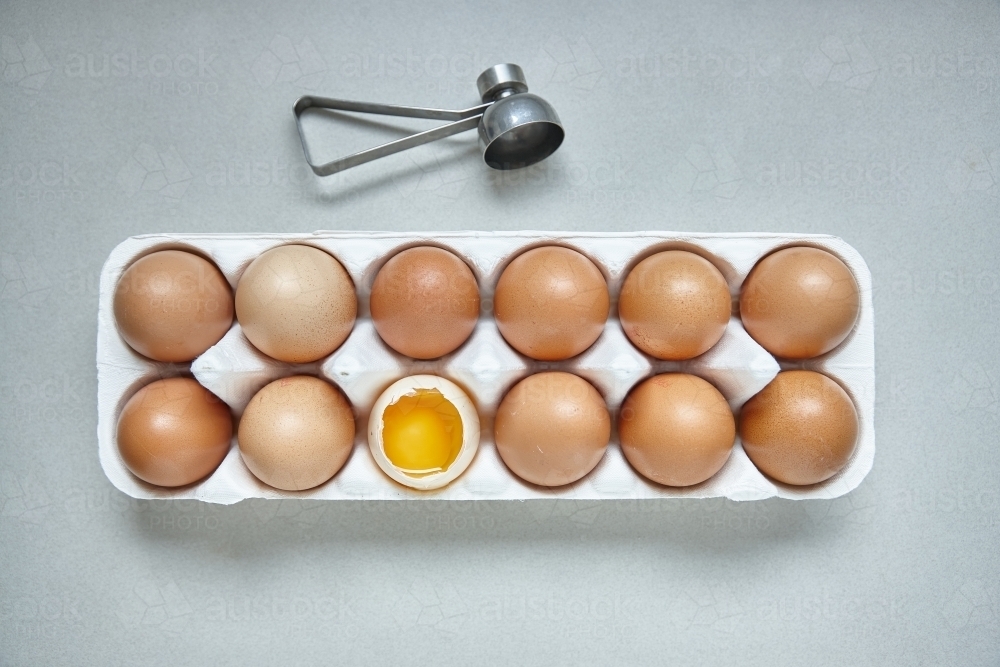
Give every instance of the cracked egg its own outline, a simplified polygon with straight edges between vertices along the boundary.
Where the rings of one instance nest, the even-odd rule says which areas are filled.
[[[469,396],[455,383],[436,375],[414,375],[397,380],[383,392],[373,406],[369,420],[368,443],[374,460],[386,475],[402,485],[419,490],[431,490],[444,487],[461,475],[471,463],[479,446],[480,434],[479,416]]]

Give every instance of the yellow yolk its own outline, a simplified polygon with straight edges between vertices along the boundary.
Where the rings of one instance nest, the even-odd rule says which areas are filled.
[[[416,476],[445,471],[457,457],[461,447],[463,438],[462,421],[457,409],[436,389],[418,389],[411,393],[403,396],[386,408],[383,414],[382,442],[385,456],[391,463],[405,473]]]

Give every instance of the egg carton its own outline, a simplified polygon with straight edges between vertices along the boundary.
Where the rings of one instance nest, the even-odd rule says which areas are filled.
[[[713,234],[651,231],[630,233],[519,232],[386,233],[323,231],[310,234],[157,234],[131,237],[114,248],[101,273],[98,321],[98,440],[100,461],[109,480],[124,493],[137,498],[182,498],[229,504],[248,498],[380,499],[519,499],[542,498],[609,499],[724,497],[740,501],[778,497],[796,499],[839,497],[857,487],[872,467],[874,454],[874,337],[871,274],[857,250],[833,236],[759,233]],[[786,367],[822,371],[840,383],[853,399],[860,419],[859,441],[846,468],[825,482],[804,488],[774,482],[756,469],[737,440],[728,462],[713,478],[693,487],[669,488],[647,481],[630,467],[619,446],[616,427],[602,462],[581,481],[559,488],[541,488],[522,481],[504,466],[493,441],[493,417],[504,394],[523,377],[541,370],[564,370],[585,377],[602,393],[616,423],[619,407],[630,389],[648,376],[673,371],[693,373],[715,384],[735,412]],[[344,265],[358,288],[358,317],[351,335],[332,355],[312,364],[290,364],[276,361],[254,349],[235,322],[223,339],[189,364],[156,363],[134,352],[117,332],[112,308],[115,285],[127,266],[146,254],[165,249],[190,249],[214,261],[234,289],[244,269],[263,251],[287,243],[309,244],[330,253]],[[116,422],[125,403],[140,387],[159,378],[190,374],[228,404],[237,419],[258,389],[277,378],[298,374],[319,375],[343,389],[357,415],[356,441],[350,459],[334,478],[317,488],[298,492],[281,491],[258,481],[244,464],[234,440],[226,458],[214,473],[197,484],[177,489],[155,487],[134,477],[124,465],[116,443]],[[735,311],[719,344],[698,358],[680,362],[661,361],[643,354],[628,341],[617,318],[617,297],[629,269],[648,255],[666,249],[686,249],[707,257],[722,271],[736,305],[741,284],[757,261],[774,250],[789,245],[807,245],[831,251],[850,267],[860,287],[861,311],[853,331],[838,348],[820,357],[792,364],[777,361],[746,333]],[[538,362],[517,353],[502,339],[491,313],[495,285],[506,264],[524,250],[551,243],[578,250],[595,262],[607,279],[612,300],[611,314],[599,340],[585,352],[564,362]],[[419,373],[439,374],[465,388],[480,413],[482,433],[478,453],[466,472],[446,488],[420,492],[394,483],[376,465],[367,446],[368,415],[379,394],[396,379]],[[421,361],[398,354],[381,341],[370,318],[369,295],[376,272],[391,256],[405,248],[430,244],[451,250],[469,263],[479,281],[482,308],[477,327],[463,346],[439,360]]]

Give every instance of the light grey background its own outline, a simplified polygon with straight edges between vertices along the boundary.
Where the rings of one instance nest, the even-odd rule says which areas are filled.
[[[671,8],[655,2],[520,2],[492,11],[465,3],[282,2],[64,3],[32,0],[0,4],[0,328],[0,665],[512,663],[517,664],[996,664],[1000,657],[998,345],[1000,182],[1000,10],[996,2],[711,2]],[[874,275],[878,390],[876,467],[858,490],[835,502],[723,501],[462,503],[249,501],[232,507],[130,500],[107,483],[97,459],[95,341],[98,271],[111,248],[127,236],[146,232],[521,229],[825,232],[843,236],[865,256]],[[499,175],[481,165],[472,134],[320,180],[305,171],[291,112],[293,99],[304,92],[407,104],[460,107],[476,103],[474,80],[480,69],[504,60],[523,64],[531,87],[555,105],[567,128],[567,141],[553,158],[530,170]],[[372,143],[370,129],[329,125],[309,128],[327,157]]]

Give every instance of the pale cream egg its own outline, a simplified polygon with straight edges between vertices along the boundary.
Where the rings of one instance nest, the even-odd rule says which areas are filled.
[[[414,375],[397,380],[383,392],[373,406],[369,420],[368,443],[374,460],[387,476],[405,486],[420,490],[430,490],[442,488],[458,478],[473,461],[480,442],[480,420],[472,400],[458,385],[442,377],[433,375]]]

